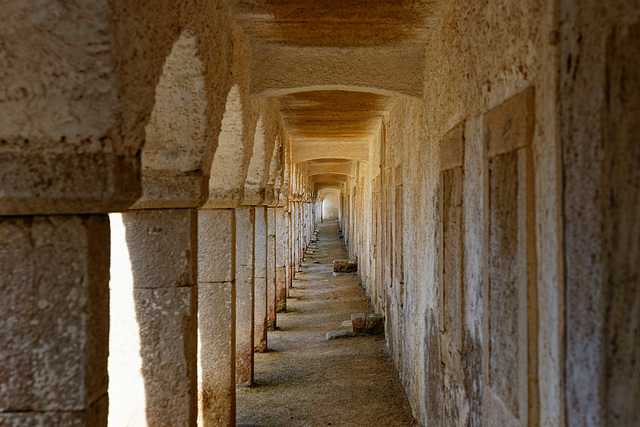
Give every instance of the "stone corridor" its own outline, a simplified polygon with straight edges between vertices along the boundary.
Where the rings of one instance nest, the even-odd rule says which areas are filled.
[[[357,276],[352,274],[333,275],[333,259],[345,259],[347,253],[342,240],[338,238],[338,223],[319,224],[319,242],[313,245],[295,278],[287,303],[287,311],[278,316],[278,329],[269,333],[269,352],[255,354],[255,388],[237,388],[237,418],[239,426],[397,426],[414,425],[410,407],[396,370],[387,351],[383,335],[350,337],[326,340],[326,332],[345,330],[344,321],[351,322],[351,313],[372,313],[372,309]]]
[[[1,0],[0,11],[0,427],[48,427],[231,426],[241,423],[392,425],[407,423],[440,427],[636,427],[640,421],[640,0]],[[370,311],[383,322],[384,335],[323,340],[324,333],[339,328],[353,311]],[[330,276],[328,262],[336,253],[358,269],[355,276]],[[313,242],[318,226],[325,241]],[[339,225],[344,249],[334,238]],[[315,392],[299,388],[313,381]]]

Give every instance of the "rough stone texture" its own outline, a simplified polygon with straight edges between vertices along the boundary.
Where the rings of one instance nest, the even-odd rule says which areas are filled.
[[[222,209],[218,210],[200,210],[198,214],[198,325],[198,425],[235,425],[236,324],[235,243],[236,232],[235,221],[235,213],[233,209]]]
[[[486,294],[488,299],[488,322],[486,327],[490,338],[488,353],[489,363],[485,418],[489,423],[537,423],[539,415],[538,357],[538,309],[536,271],[530,266],[536,265],[534,213],[535,207],[534,196],[530,190],[533,184],[533,164],[529,148],[532,135],[533,117],[533,90],[527,89],[489,111],[483,118],[485,146],[489,156],[489,184],[488,289]]]
[[[65,141],[53,142],[50,147],[37,146],[26,139],[5,140],[0,138],[0,185],[3,191],[0,207],[0,215],[104,213],[114,210],[122,210],[132,203],[140,194],[140,186],[137,176],[138,172],[135,159],[112,154],[113,148],[109,140],[90,142],[71,147],[57,146]]]
[[[267,267],[266,283],[267,291],[267,327],[276,327],[276,247],[275,208],[267,208]]]
[[[563,212],[566,273],[566,417],[568,426],[625,425],[637,424],[638,414],[637,405],[629,404],[638,394],[638,378],[629,369],[638,350],[638,336],[626,319],[637,318],[637,284],[630,261],[637,267],[637,221],[629,222],[628,217],[637,215],[637,189],[632,187],[636,181],[638,136],[632,122],[637,122],[637,109],[639,80],[637,70],[638,21],[640,16],[637,4],[615,0],[599,8],[594,1],[580,2],[560,1],[560,17],[566,24],[561,26],[561,44],[560,65],[562,159],[564,165]]]
[[[0,62],[0,113],[1,120],[0,143],[0,183],[2,190],[0,215],[75,213],[96,213],[125,208],[139,196],[138,163],[133,153],[128,153],[122,147],[120,130],[121,112],[115,81],[112,77],[114,49],[111,45],[110,8],[107,1],[94,0],[86,4],[29,3],[10,1],[4,4],[0,16],[3,22],[13,22],[1,30],[3,46]]]
[[[352,328],[353,332],[364,332],[366,327],[366,321],[365,314],[363,313],[358,313],[354,314],[351,314],[351,318]]]
[[[196,283],[198,268],[196,255],[198,251],[197,239],[198,227],[197,211],[193,209],[160,209],[152,210],[129,211],[123,214],[123,220],[126,230],[126,238],[129,255],[131,262],[134,287],[139,288],[161,288],[190,286]]]
[[[275,282],[276,292],[275,296],[276,300],[275,305],[275,312],[281,312],[286,311],[287,285],[287,271],[286,267],[276,267]]]
[[[197,171],[210,167],[213,151],[209,146],[212,142],[206,138],[207,126],[206,114],[208,103],[204,77],[206,71],[202,60],[198,55],[197,37],[192,31],[184,31],[171,47],[171,51],[164,61],[162,72],[155,88],[155,103],[145,130],[145,144],[142,152],[141,163],[143,175],[149,171],[173,171],[179,174]]]
[[[423,54],[423,47],[418,45],[390,49],[378,48],[340,48],[285,46],[256,44],[252,47],[251,70],[251,92],[262,96],[277,95],[312,88],[326,88],[330,89],[345,87],[352,90],[369,91],[388,94],[393,93],[418,98],[422,98],[423,82],[421,58]]]
[[[522,110],[512,109],[511,115],[520,117],[518,110],[526,113],[525,121],[515,124],[527,130],[532,154],[525,161],[535,160],[535,175],[525,175],[521,183],[533,190],[522,194],[535,199],[530,211],[521,210],[534,219],[526,223],[525,231],[533,224],[538,239],[522,241],[528,245],[532,242],[540,256],[534,263],[538,276],[533,275],[533,300],[539,303],[538,330],[531,333],[543,344],[538,354],[528,356],[540,364],[540,422],[544,425],[564,425],[563,369],[563,299],[559,186],[562,173],[559,160],[558,121],[559,24],[554,4],[545,1],[523,2],[500,0],[471,6],[463,1],[450,1],[447,11],[425,50],[425,88],[421,106],[406,99],[398,100],[390,109],[370,147],[367,168],[362,162],[344,190],[341,225],[350,252],[358,256],[360,275],[375,308],[385,313],[387,334],[392,353],[418,420],[425,425],[486,425],[494,407],[484,405],[488,366],[489,335],[484,329],[489,314],[486,308],[488,219],[484,215],[489,210],[487,161],[483,115],[528,87],[535,87],[535,99]],[[461,361],[462,380],[457,382],[447,375],[438,336],[445,325],[440,325],[438,275],[440,260],[436,207],[441,164],[457,166],[462,158],[465,169],[462,187],[461,239],[462,333]],[[465,147],[455,153],[443,152],[449,138],[461,130]],[[400,166],[403,186],[398,202],[389,193],[395,169]],[[402,245],[395,245],[392,225],[402,219]],[[395,274],[394,263],[402,259],[404,280],[389,281]],[[402,205],[401,218],[394,217],[393,208]],[[531,422],[535,423],[536,409],[533,401]],[[455,154],[455,163],[449,162],[449,154]]]
[[[109,314],[108,274],[109,256],[109,224],[107,216],[55,216],[3,218],[0,222],[0,250],[2,315],[0,319],[0,340],[3,344],[0,353],[2,371],[0,385],[0,416],[14,423],[23,416],[25,423],[41,423],[49,417],[64,416],[46,413],[75,411],[77,423],[95,421],[95,425],[107,425],[107,369]],[[104,398],[94,414],[91,406]],[[25,412],[6,416],[4,412]],[[29,415],[29,411],[41,413]]]
[[[142,375],[145,381],[146,411],[146,420],[149,425],[171,424],[176,425],[195,425],[197,418],[197,291],[194,286],[187,287],[158,289],[134,289],[137,319],[139,327],[142,362]]]
[[[254,314],[254,351],[265,351],[267,347],[267,306],[268,308],[267,295],[267,217],[266,208],[262,207],[255,207],[255,226],[254,249],[255,258],[254,263],[254,291],[255,295]]]
[[[367,314],[366,317],[365,328],[365,332],[369,334],[379,334],[384,332],[384,318],[381,314],[377,313]]]
[[[355,336],[355,331],[351,328],[347,329],[344,329],[336,331],[330,331],[326,333],[325,338],[327,340],[341,338],[345,338]]]
[[[358,267],[357,260],[333,260],[333,271],[336,273],[357,273]]]
[[[30,412],[0,413],[0,424],[4,427],[41,427],[58,426],[81,427],[107,427],[107,420],[105,416],[109,409],[109,398],[105,395],[95,402],[85,411],[79,412],[75,411],[67,412]]]
[[[236,224],[236,237],[235,241],[236,261],[236,385],[245,386],[251,386],[253,379],[254,320],[254,258],[255,208],[251,207],[235,208]]]
[[[198,210],[198,282],[227,282],[235,279],[235,270],[228,266],[235,265],[235,220],[234,209],[216,209],[214,210]]]
[[[463,176],[461,167],[455,167],[442,172],[442,192],[440,201],[442,208],[442,235],[441,242],[442,281],[439,300],[440,306],[440,323],[441,333],[440,352],[444,364],[452,376],[452,381],[460,381],[462,374],[460,357],[463,346],[463,331],[464,320],[462,316],[464,304],[463,286],[462,279],[463,272],[462,219],[462,200]],[[446,164],[457,164],[457,162],[447,162]]]
[[[276,288],[276,312],[280,312],[286,310],[286,299],[288,283],[287,277],[288,277],[290,266],[288,216],[285,208],[275,208],[276,230],[276,272],[275,276]]]
[[[198,425],[212,425],[231,426],[235,425],[235,379],[236,363],[235,350],[236,346],[235,337],[235,281],[219,283],[198,283],[198,328],[199,348],[198,381],[199,385],[198,408]]]
[[[640,112],[640,24],[633,24],[626,34],[613,33],[608,40],[607,53],[607,106],[603,119],[605,145],[603,194],[605,198],[604,249],[606,256],[607,272],[604,280],[606,304],[604,315],[606,343],[605,376],[606,392],[605,423],[611,425],[640,425],[640,412],[636,404],[640,399],[640,373],[637,368],[637,362],[640,358],[640,291],[640,225],[638,221],[640,216],[640,132],[637,126]]]
[[[142,196],[129,209],[159,209],[182,208],[193,208],[201,206],[205,201],[208,196],[208,177],[202,175],[201,171],[194,172],[186,175],[178,176],[174,172],[156,171],[153,171],[144,173],[141,178],[142,184]]]
[[[489,265],[489,321],[490,335],[489,382],[492,389],[516,419],[520,414],[518,395],[521,379],[519,374],[520,370],[520,335],[518,315],[523,308],[519,297],[518,262],[518,207],[517,152],[512,152],[494,157],[490,164],[490,206]]]

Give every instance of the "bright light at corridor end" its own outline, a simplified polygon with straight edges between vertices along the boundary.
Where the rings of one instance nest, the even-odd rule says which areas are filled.
[[[340,206],[340,200],[339,191],[336,190],[335,192],[328,192],[323,196],[322,209],[322,220],[334,220],[338,219]]]

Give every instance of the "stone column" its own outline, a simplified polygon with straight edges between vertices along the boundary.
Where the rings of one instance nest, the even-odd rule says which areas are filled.
[[[0,29],[3,59],[0,77],[0,227],[0,426],[47,426],[51,425],[106,426],[108,413],[107,370],[109,331],[109,282],[110,244],[108,212],[127,208],[140,194],[139,159],[135,154],[136,133],[126,134],[121,125],[126,114],[119,99],[120,89],[109,65],[117,60],[111,30],[111,8],[107,0],[91,1],[91,7],[75,7],[63,2],[34,3],[14,1],[2,3],[3,25]]]
[[[236,239],[235,243],[236,259],[236,385],[243,386],[250,386],[253,381],[254,312],[254,245],[255,223],[255,207],[241,207],[235,209],[236,221]]]
[[[267,261],[266,270],[267,308],[267,326],[274,328],[276,327],[276,209],[271,207],[266,209],[267,232],[266,253],[266,263]]]
[[[0,217],[0,344],[0,425],[6,426],[51,425],[106,426],[108,405],[107,388],[107,366],[109,323],[109,221],[107,215],[68,215],[64,216]]]
[[[287,253],[286,266],[287,267],[286,284],[285,291],[286,289],[286,297],[290,296],[289,295],[289,291],[292,286],[293,278],[295,271],[295,255],[294,251],[295,243],[295,231],[292,224],[293,216],[292,210],[286,211],[286,217],[285,226],[287,231],[287,235],[286,239],[288,247],[286,253]]]
[[[254,282],[255,300],[254,307],[254,350],[261,352],[266,350],[267,346],[267,243],[267,228],[266,207],[255,207],[255,229],[254,250],[255,254],[254,267]]]
[[[275,277],[276,287],[276,312],[281,312],[286,310],[286,301],[288,281],[287,279],[288,273],[288,255],[289,250],[288,227],[288,214],[283,206],[275,208],[276,224],[276,273]]]
[[[235,361],[236,357],[235,316],[236,309],[235,268],[235,213],[233,209],[202,210],[198,213],[198,333],[199,343],[198,353],[199,413],[198,426],[224,425],[231,426],[235,425]]]
[[[129,211],[123,214],[125,254],[113,253],[114,267],[131,269],[134,302],[139,336],[127,337],[125,331],[115,331],[119,336],[113,337],[114,347],[110,365],[111,389],[125,393],[135,379],[130,377],[128,372],[118,372],[117,364],[129,363],[131,355],[125,354],[128,340],[139,340],[139,353],[141,357],[141,370],[145,401],[139,402],[130,413],[110,414],[111,422],[133,423],[142,419],[152,426],[167,423],[178,425],[195,425],[197,420],[197,289],[197,209],[149,209]],[[113,321],[127,317],[127,313],[118,311],[128,309],[126,301],[131,298],[131,285],[112,280],[111,288],[112,306],[111,315],[118,317]],[[132,398],[125,395],[113,397],[121,405]],[[123,266],[118,265],[121,256],[131,263]],[[113,411],[121,410],[119,405]]]

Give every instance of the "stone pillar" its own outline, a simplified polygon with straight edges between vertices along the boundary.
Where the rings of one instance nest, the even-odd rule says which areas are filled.
[[[108,381],[107,368],[109,321],[109,221],[107,215],[67,215],[63,216],[0,217],[0,344],[0,426],[68,425],[81,426],[106,426],[108,405],[107,388]]]
[[[290,206],[290,218],[291,248],[291,258],[292,268],[293,272],[297,271],[298,262],[299,240],[298,215],[299,202],[293,202]]]
[[[255,231],[254,250],[255,254],[254,267],[254,289],[255,293],[254,314],[254,350],[261,352],[265,351],[267,347],[267,228],[266,207],[255,207]]]
[[[287,269],[286,280],[286,297],[290,296],[289,295],[289,290],[292,286],[293,278],[295,271],[295,256],[294,252],[295,242],[295,231],[292,224],[293,215],[291,210],[285,212],[286,216],[285,226],[287,231],[286,241],[288,246],[286,251],[287,255],[286,264]]]
[[[267,208],[266,211],[267,231],[266,254],[266,273],[267,305],[267,327],[276,328],[276,208]]]
[[[109,415],[112,421],[127,423],[146,418],[146,422],[150,425],[169,423],[173,425],[195,425],[197,420],[197,284],[197,209],[151,209],[128,211],[121,216],[125,228],[127,253],[122,254],[114,253],[113,262],[117,264],[119,255],[130,261],[136,317],[139,330],[141,369],[145,400],[136,407],[142,414],[121,414],[133,418],[121,419],[115,414]],[[128,363],[130,355],[114,353],[110,363],[111,389],[125,392],[133,379],[125,373],[119,373],[113,363]],[[131,287],[112,280],[112,315],[126,318],[126,312],[119,315],[118,311],[128,308],[125,302],[130,297]],[[118,347],[126,347],[127,337],[118,336],[113,338],[120,340]],[[113,399],[131,400],[125,395]],[[121,406],[116,406],[112,411],[118,411]],[[139,337],[128,337],[135,340]]]
[[[33,3],[16,1],[2,2],[3,25],[0,29],[3,59],[0,77],[0,267],[0,426],[42,426],[47,425],[106,426],[108,412],[107,375],[109,328],[109,267],[110,245],[108,212],[125,209],[140,196],[139,157],[133,155],[140,141],[135,130],[126,132],[121,124],[129,118],[119,97],[122,93],[111,67],[117,56],[113,41],[110,3],[105,0],[97,0],[88,7],[76,7],[64,2]]]
[[[288,279],[287,281],[288,271],[288,255],[289,250],[288,227],[288,214],[284,207],[275,208],[276,224],[276,273],[275,277],[276,287],[276,312],[281,312],[286,310],[286,302]]]
[[[255,222],[255,207],[250,207],[235,208],[236,222],[236,239],[235,243],[236,259],[236,385],[243,386],[250,386],[253,381],[254,313],[254,244]]]
[[[198,352],[199,414],[198,425],[203,426],[222,425],[231,426],[235,425],[235,361],[236,357],[235,316],[236,309],[235,268],[235,213],[233,209],[199,210],[198,219],[198,330],[199,345]]]

